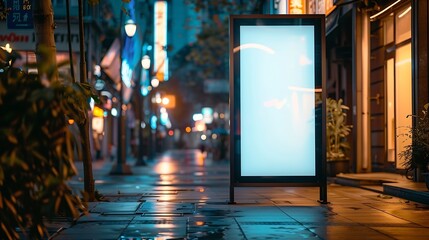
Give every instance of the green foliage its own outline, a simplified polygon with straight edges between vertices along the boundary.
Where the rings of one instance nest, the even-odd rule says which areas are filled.
[[[6,7],[5,2],[4,0],[0,0],[0,21],[6,21],[7,17],[8,11]]]
[[[89,86],[57,81],[50,83],[44,82],[35,75],[29,75],[18,69],[7,66],[0,69],[0,230],[0,239],[18,239],[17,227],[28,234],[31,239],[38,239],[47,236],[47,232],[44,221],[57,216],[63,216],[75,219],[82,213],[86,211],[79,198],[73,194],[70,188],[66,183],[76,172],[73,153],[74,138],[69,130],[67,120],[71,118],[79,121],[88,107],[87,99],[90,94]]]
[[[202,29],[202,31],[197,37],[197,41],[194,45],[190,53],[186,56],[186,60],[192,62],[196,67],[200,69],[202,74],[204,78],[224,78],[226,73],[226,65],[228,54],[228,33],[227,28],[224,23],[219,26],[213,25],[208,25]]]
[[[404,134],[408,139],[412,139],[411,144],[407,145],[402,152],[398,153],[400,158],[404,159],[404,166],[408,173],[417,169],[424,171],[429,170],[427,169],[429,162],[429,115],[428,113],[429,103],[425,104],[421,115],[411,115],[406,117],[413,117],[415,121],[413,127],[410,127],[408,133]]]
[[[327,161],[332,161],[346,159],[346,150],[350,148],[348,142],[345,140],[350,133],[352,126],[345,123],[347,118],[346,111],[350,109],[341,103],[343,103],[342,99],[337,100],[329,98],[327,98],[326,103],[327,118],[326,121],[326,134],[327,156]]]
[[[201,74],[201,79],[212,78],[226,79],[228,71],[229,23],[229,15],[234,14],[248,14],[253,12],[258,1],[254,0],[248,1],[226,0],[215,1],[193,0],[186,0],[186,4],[191,4],[196,12],[205,12],[207,17],[203,22],[202,30],[197,36],[197,42],[193,43],[191,51],[186,57],[186,60],[194,64],[195,66]]]

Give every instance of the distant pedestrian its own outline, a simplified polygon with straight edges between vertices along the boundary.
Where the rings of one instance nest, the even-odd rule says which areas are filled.
[[[206,151],[206,148],[204,143],[201,143],[199,146],[200,152],[203,153]]]

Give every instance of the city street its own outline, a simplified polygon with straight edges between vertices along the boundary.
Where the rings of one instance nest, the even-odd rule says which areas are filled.
[[[0,185],[0,239],[152,240],[237,239],[429,239],[429,79],[427,75],[429,56],[429,0],[238,0],[216,1],[188,0],[114,0],[100,1],[0,0]]]
[[[429,234],[429,206],[390,196],[358,188],[329,184],[328,189],[329,204],[318,204],[319,191],[318,187],[275,187],[265,188],[259,187],[235,188],[235,205],[228,204],[229,196],[229,161],[215,161],[205,157],[198,150],[172,150],[158,156],[156,160],[150,162],[144,167],[135,167],[132,159],[127,164],[131,166],[133,174],[124,176],[109,176],[112,163],[108,160],[93,162],[96,185],[96,190],[103,195],[106,201],[89,203],[89,215],[80,217],[74,226],[64,219],[59,219],[48,226],[53,239],[366,239],[426,239]],[[77,191],[83,189],[83,173],[81,163],[78,161],[79,176],[69,183]]]

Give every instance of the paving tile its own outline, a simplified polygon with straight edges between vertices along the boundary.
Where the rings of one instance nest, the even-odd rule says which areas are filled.
[[[142,203],[142,204],[136,212],[136,213],[145,214],[193,214],[195,211],[195,204],[193,203],[186,203],[164,202],[158,202],[149,201]]]
[[[140,193],[134,193],[132,194],[104,194],[103,196],[106,201],[107,199],[107,202],[120,202],[118,201],[125,202],[136,202],[140,201],[142,194]]]
[[[88,213],[88,214],[81,217],[77,220],[77,223],[88,222],[128,222],[135,218],[135,214],[125,215],[107,215],[96,213]]]
[[[401,239],[405,240],[414,239],[429,239],[429,229],[420,227],[421,228],[413,227],[395,227],[391,226],[393,227],[373,227],[371,228],[389,236],[395,239]]]
[[[135,212],[142,203],[140,202],[99,202],[94,208],[89,211],[92,213],[101,213],[106,214],[114,212],[118,212],[131,213]]]
[[[199,217],[191,216],[189,219],[188,224],[187,235],[188,239],[246,239],[234,218],[223,217],[211,216],[203,216]]]
[[[277,217],[282,217],[286,215],[281,209],[275,206],[267,206],[255,204],[250,204],[252,205],[245,205],[247,206],[241,205],[233,205],[231,209],[238,212],[240,217],[260,217],[264,216]]]
[[[139,239],[143,238],[156,239],[182,239],[186,238],[187,218],[183,217],[179,218],[157,217],[138,217],[133,220],[124,230],[121,235],[125,239],[133,239],[131,238]]]
[[[241,216],[241,211],[228,208],[208,207],[204,207],[206,208],[198,208],[195,213],[196,216],[215,216],[222,217],[226,216],[231,217],[236,217]]]
[[[320,192],[318,187],[250,187],[234,189],[236,204],[229,204],[229,162],[205,161],[206,165],[198,165],[193,150],[181,151],[166,151],[146,167],[133,169],[133,176],[111,176],[107,175],[111,168],[110,161],[95,165],[96,188],[113,202],[97,202],[89,204],[90,214],[79,219],[76,225],[53,225],[51,232],[57,227],[65,229],[56,235],[54,239],[171,239],[225,239],[229,240],[254,239],[339,239],[343,240],[364,239],[429,239],[429,206],[416,203],[359,188],[330,184],[328,188],[328,204],[318,203]],[[171,161],[174,168],[167,174],[157,172],[156,167],[158,163]],[[82,180],[75,178],[71,185],[76,192],[83,188]]]
[[[322,226],[308,227],[309,230],[313,232],[322,239],[335,240],[359,240],[365,239],[388,240],[392,240],[392,238],[386,235],[368,227],[362,226],[356,223],[353,224],[329,225]]]
[[[396,217],[389,214],[381,213],[365,213],[361,214],[355,213],[357,214],[340,214],[340,216],[342,216],[352,221],[361,223],[362,224],[371,224],[375,223],[388,224],[411,224],[410,222]]]
[[[78,223],[71,228],[66,229],[62,231],[57,235],[53,239],[69,240],[67,239],[94,239],[107,240],[118,239],[120,236],[120,234],[125,228],[128,224],[128,222],[121,223],[115,222],[116,223],[106,222],[86,222],[82,223]]]
[[[247,239],[240,229],[239,229],[223,228],[225,229],[220,229],[205,231],[189,232],[187,235],[187,239],[191,239],[212,240],[245,240]]]
[[[305,227],[299,224],[291,224],[287,222],[244,222],[240,223],[240,227],[247,239],[320,239],[317,234],[311,231]]]
[[[94,207],[100,203],[101,202],[90,202],[86,203],[87,205],[88,212],[89,211],[91,211]]]

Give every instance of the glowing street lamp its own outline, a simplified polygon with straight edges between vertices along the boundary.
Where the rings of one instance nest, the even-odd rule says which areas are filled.
[[[137,26],[136,26],[135,22],[131,19],[127,20],[124,27],[125,29],[126,35],[129,37],[133,37],[135,34]]]
[[[126,130],[125,118],[124,120],[125,114],[127,108],[124,104],[123,97],[124,90],[123,89],[122,68],[122,51],[123,51],[122,47],[123,41],[121,40],[120,47],[120,59],[121,64],[120,71],[120,80],[119,100],[118,121],[118,127],[117,160],[117,164],[113,165],[110,174],[118,174],[122,175],[127,174],[132,174],[131,170],[126,163],[126,150],[125,146],[126,136],[125,132]],[[135,22],[131,19],[130,19],[125,22],[124,28],[125,32],[128,37],[133,37],[136,32],[136,26]],[[121,10],[121,23],[122,21],[123,14]],[[121,32],[121,39],[122,39],[122,30]]]
[[[159,80],[157,78],[153,78],[151,81],[151,86],[152,84],[153,88],[155,88],[159,86]]]
[[[138,135],[139,143],[137,155],[137,160],[135,164],[137,166],[143,166],[147,165],[144,159],[144,143],[143,130],[146,126],[145,119],[145,113],[146,109],[145,98],[149,93],[150,89],[143,84],[142,83],[144,78],[145,81],[148,77],[147,73],[148,73],[151,66],[151,61],[149,55],[144,55],[141,60],[142,71],[141,72],[141,79],[137,85],[140,89],[141,94],[137,94],[138,102],[140,105],[138,114],[140,119],[140,126],[138,129]],[[143,53],[145,53],[148,48],[145,44]],[[149,147],[148,152],[152,150]]]
[[[150,67],[151,61],[149,56],[147,55],[143,56],[143,57],[141,61],[141,64],[143,68],[143,69],[148,70]]]

